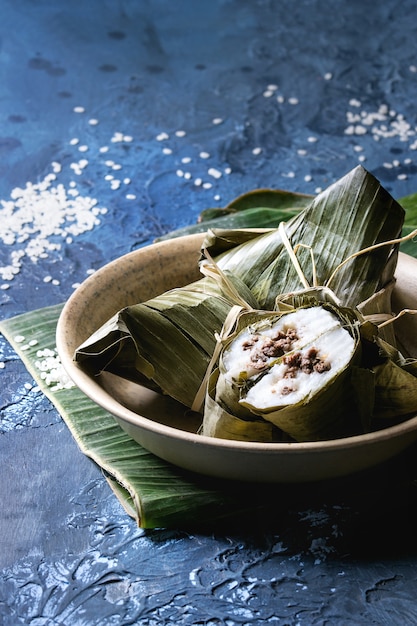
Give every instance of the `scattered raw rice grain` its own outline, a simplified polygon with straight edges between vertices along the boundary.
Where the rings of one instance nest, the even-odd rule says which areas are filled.
[[[123,133],[119,132],[115,132],[112,137],[111,140],[112,143],[118,143],[123,142],[124,137]]]
[[[208,174],[214,178],[218,179],[221,178],[222,174],[221,171],[218,170],[214,168],[209,168],[208,173]]]
[[[56,173],[52,172],[36,184],[28,182],[24,188],[16,188],[12,190],[9,201],[0,200],[0,241],[7,246],[20,246],[9,251],[9,264],[0,267],[0,278],[9,282],[20,272],[24,257],[35,264],[37,260],[47,258],[49,253],[60,249],[59,237],[64,242],[98,225],[99,221],[94,212],[97,202],[94,198],[80,196],[74,181],[70,181],[68,190],[61,184],[52,184],[56,178]],[[78,163],[73,163],[69,166],[76,175],[80,175],[88,161],[82,160]],[[55,171],[59,169],[54,161],[52,167]]]
[[[85,108],[81,106],[75,106],[73,109],[74,112],[77,113],[83,113],[85,112]]]
[[[74,384],[65,372],[56,349],[52,350],[47,348],[46,349],[37,351],[36,355],[38,358],[35,362],[35,367],[40,373],[40,377],[45,384],[53,390],[68,389],[74,387]]]

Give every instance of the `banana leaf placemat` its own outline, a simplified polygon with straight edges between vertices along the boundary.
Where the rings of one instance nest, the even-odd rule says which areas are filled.
[[[111,415],[88,398],[66,378],[56,351],[55,340],[56,324],[63,305],[55,305],[23,314],[0,322],[0,331],[9,342],[23,362],[41,390],[55,406],[70,430],[81,451],[92,459],[103,471],[110,485],[129,515],[133,517],[141,528],[173,527],[180,525],[192,525],[198,520],[219,520],[233,516],[242,516],[249,508],[253,511],[253,501],[249,506],[247,490],[234,485],[227,488],[224,484],[213,486],[213,481],[181,470],[162,460],[147,451],[126,434]]]

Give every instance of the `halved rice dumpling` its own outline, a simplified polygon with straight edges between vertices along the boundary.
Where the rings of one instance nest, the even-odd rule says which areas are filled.
[[[265,315],[242,314],[238,324],[239,331],[228,340],[220,356],[218,377],[213,400],[225,410],[214,415],[211,409],[205,412],[202,434],[212,434],[215,427],[216,435],[222,437],[222,418],[229,422],[227,412],[247,422],[261,419],[266,420],[297,441],[324,439],[350,433],[358,428],[357,416],[360,408],[355,403],[355,389],[350,375],[352,368],[360,365],[361,349],[359,323],[354,317],[328,304],[302,307],[290,312]]]

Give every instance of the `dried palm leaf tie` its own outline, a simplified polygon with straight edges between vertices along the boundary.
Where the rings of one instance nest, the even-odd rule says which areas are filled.
[[[394,239],[378,243],[360,250],[350,255],[343,261],[337,266],[329,278],[326,282],[326,286],[329,286],[338,271],[351,260],[359,256],[373,251],[384,246],[389,245],[398,245],[404,242],[412,239],[417,236],[417,228],[407,235]]]
[[[314,253],[312,247],[301,243],[298,244],[293,248],[286,233],[285,224],[286,223],[282,222],[279,225],[279,232],[281,236],[283,244],[298,275],[303,286],[307,289],[311,287],[306,278],[298,261],[297,254],[298,249],[304,248],[309,249],[312,263],[313,283],[313,287],[318,287],[317,281],[316,268],[314,257]]]
[[[279,229],[283,244],[297,273],[304,288],[309,289],[311,288],[299,263],[297,256],[298,249],[302,247],[310,250],[314,288],[319,288],[316,272],[316,266],[314,258],[314,253],[311,247],[305,244],[299,243],[293,248],[286,233],[285,226],[285,222],[280,222]],[[336,275],[347,263],[361,255],[372,252],[374,250],[387,245],[398,245],[412,239],[417,236],[417,228],[410,233],[402,237],[378,243],[360,250],[350,255],[338,265],[324,285],[324,289],[330,290],[330,284],[334,279]],[[395,316],[388,313],[383,313],[371,315],[365,315],[364,319],[371,321],[376,324],[378,328],[382,328],[395,321],[406,314],[417,314],[417,310],[408,309],[404,309]],[[333,297],[338,300],[334,294]]]
[[[387,245],[398,245],[412,239],[417,236],[417,228],[407,235],[391,240],[378,243],[358,251],[352,254],[339,264],[326,282],[325,286],[328,288],[338,271],[350,261],[359,256],[373,251],[374,250]],[[378,328],[382,328],[394,322],[405,314],[417,314],[417,310],[408,309],[404,309],[396,315],[388,314],[365,315],[364,318],[376,324]]]
[[[417,310],[413,309],[411,309],[405,308],[407,309],[402,309],[397,315],[393,316],[377,325],[378,325],[378,329],[386,326],[396,321],[404,315],[406,314],[410,314],[412,315],[417,314]]]

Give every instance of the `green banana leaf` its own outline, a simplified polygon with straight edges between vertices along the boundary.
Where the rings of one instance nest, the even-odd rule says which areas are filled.
[[[154,241],[158,241],[200,232],[205,232],[210,229],[218,229],[273,228],[281,221],[286,221],[298,213],[309,204],[314,197],[313,195],[295,193],[283,190],[257,189],[244,194],[229,203],[226,207],[210,208],[203,210],[200,214],[197,223],[170,232]],[[406,212],[403,235],[407,235],[417,228],[417,193],[402,197],[398,201]],[[407,241],[400,244],[400,250],[407,254],[414,255],[415,242]]]
[[[248,228],[276,228],[281,221],[286,221],[298,213],[310,203],[313,196],[283,190],[257,189],[243,194],[235,199],[223,208],[209,208],[201,212],[197,223],[171,232],[155,240],[159,241],[172,238],[206,231],[211,228],[235,229]]]

